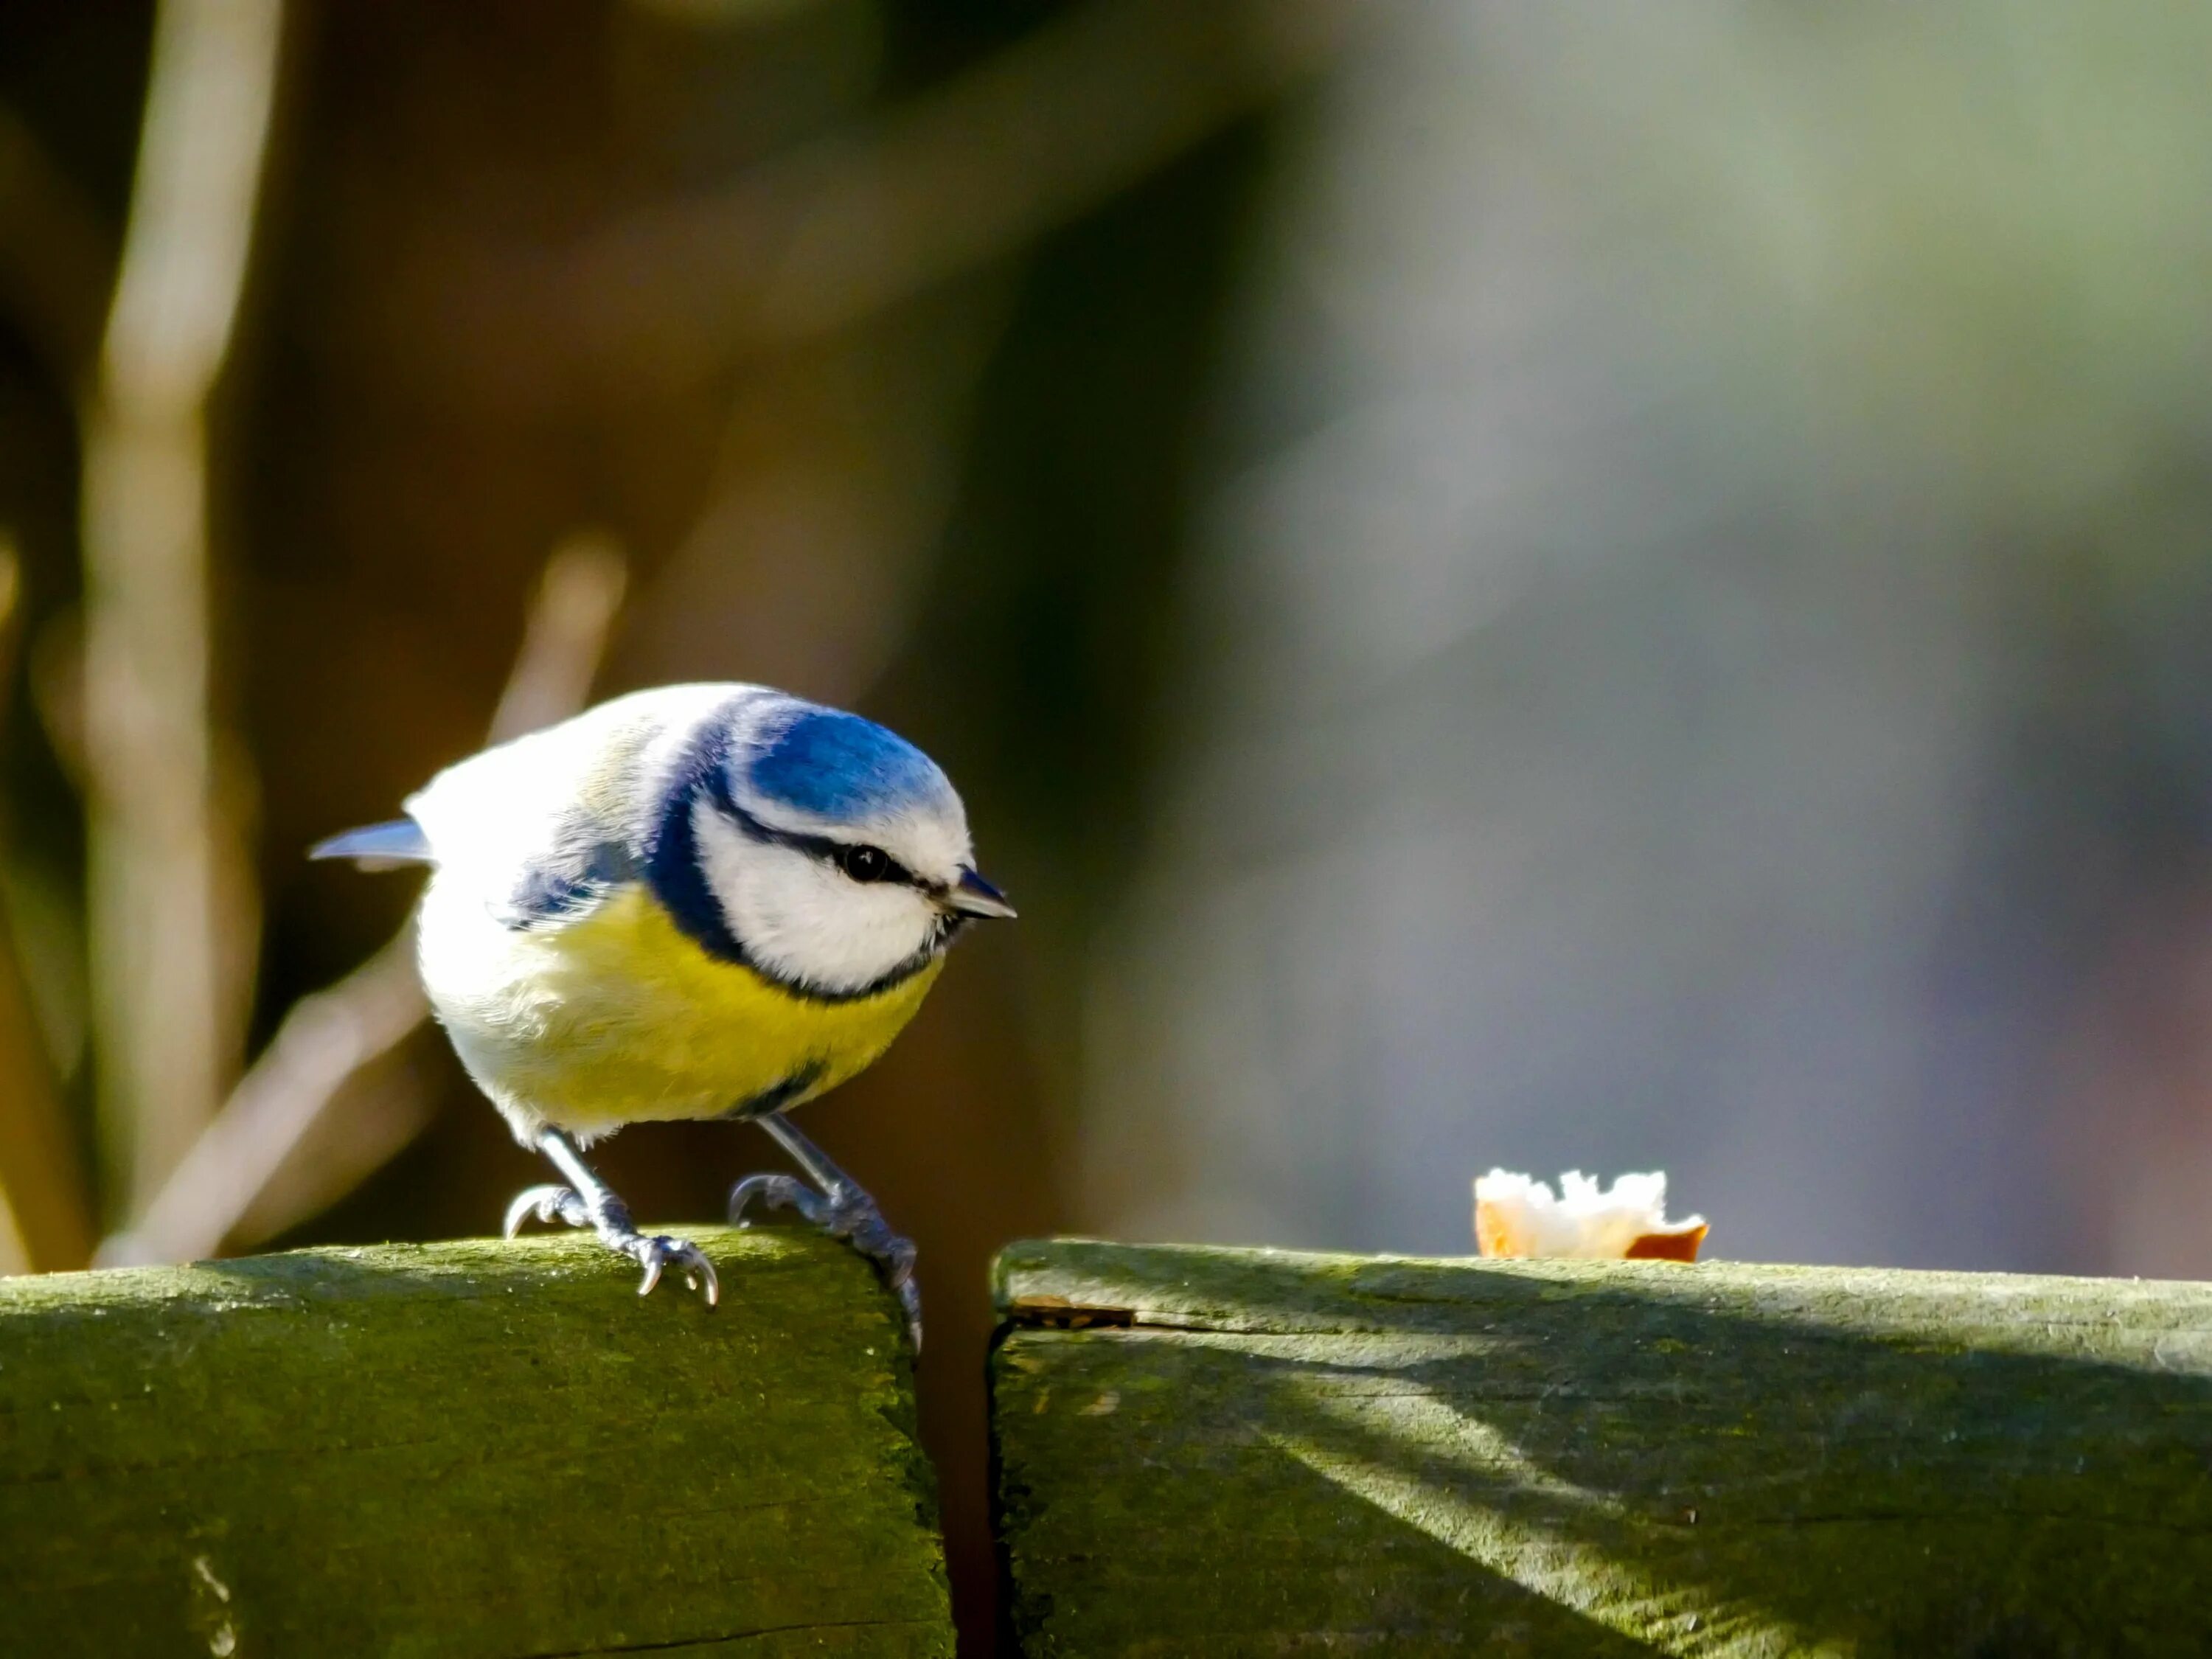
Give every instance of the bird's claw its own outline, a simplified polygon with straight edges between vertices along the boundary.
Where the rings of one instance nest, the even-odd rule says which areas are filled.
[[[921,1294],[915,1276],[917,1250],[913,1240],[894,1232],[871,1197],[856,1186],[841,1186],[824,1194],[792,1174],[755,1174],[741,1180],[732,1190],[728,1212],[730,1221],[741,1228],[751,1224],[746,1211],[757,1203],[766,1210],[789,1209],[829,1236],[843,1241],[873,1264],[882,1281],[898,1300],[915,1352],[921,1349]]]
[[[716,1271],[703,1252],[688,1240],[665,1236],[646,1237],[632,1235],[629,1243],[621,1245],[641,1263],[643,1272],[638,1291],[641,1297],[647,1295],[656,1287],[665,1268],[672,1267],[682,1273],[687,1288],[701,1291],[708,1307],[718,1305],[719,1283]]]
[[[795,1176],[780,1173],[746,1176],[732,1188],[727,1208],[730,1223],[743,1228],[750,1224],[745,1212],[756,1199],[766,1210],[792,1209],[813,1225],[829,1230],[830,1205],[823,1196]]]
[[[885,1282],[900,1304],[913,1352],[918,1356],[922,1346],[922,1323],[919,1286],[914,1278],[911,1262],[913,1247],[909,1242],[901,1241],[907,1243],[908,1262],[903,1268],[884,1273]]]
[[[518,1194],[507,1210],[502,1226],[503,1237],[511,1240],[517,1236],[526,1221],[532,1217],[544,1224],[558,1221],[573,1227],[592,1226],[592,1220],[582,1200],[572,1188],[555,1183],[530,1188]]]

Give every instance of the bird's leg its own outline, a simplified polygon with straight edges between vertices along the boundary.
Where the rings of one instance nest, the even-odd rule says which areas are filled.
[[[817,1146],[779,1114],[758,1118],[760,1125],[799,1166],[814,1185],[787,1174],[757,1174],[742,1179],[732,1191],[728,1213],[733,1224],[746,1224],[746,1208],[756,1200],[769,1209],[788,1208],[830,1236],[843,1240],[872,1262],[904,1311],[909,1336],[917,1354],[921,1346],[921,1297],[914,1276],[917,1252],[913,1242],[892,1231],[872,1198]]]
[[[710,1308],[718,1302],[719,1286],[716,1272],[706,1256],[690,1241],[665,1236],[643,1236],[635,1230],[629,1209],[585,1162],[580,1147],[567,1133],[549,1126],[536,1136],[536,1146],[568,1180],[569,1186],[547,1185],[527,1188],[514,1199],[505,1217],[504,1235],[513,1238],[527,1218],[593,1230],[607,1247],[636,1261],[644,1271],[638,1294],[644,1296],[654,1288],[666,1267],[681,1271],[687,1286],[702,1291]]]

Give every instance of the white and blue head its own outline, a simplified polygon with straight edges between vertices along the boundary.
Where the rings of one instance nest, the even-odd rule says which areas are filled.
[[[775,692],[758,690],[722,706],[698,730],[670,783],[648,869],[653,884],[681,926],[709,951],[740,960],[795,993],[836,1000],[866,996],[900,982],[940,955],[967,921],[1015,914],[1000,893],[976,872],[963,803],[939,767],[913,745],[872,720]]]

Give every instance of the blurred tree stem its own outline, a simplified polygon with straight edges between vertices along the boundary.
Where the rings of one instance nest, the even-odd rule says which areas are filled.
[[[208,407],[228,352],[249,251],[278,56],[281,0],[164,0],[158,10],[136,179],[116,291],[84,422],[85,682],[89,933],[101,1143],[112,1200],[133,1209],[154,1193],[217,1106],[238,1060],[250,988],[254,908],[241,828],[243,779],[222,787],[210,698]]]
[[[352,1090],[363,1071],[392,1054],[422,1024],[429,1011],[416,978],[412,915],[393,939],[343,981],[294,1004],[269,1045],[126,1231],[103,1241],[98,1257],[106,1266],[176,1261],[214,1255],[252,1212],[258,1240],[295,1223],[349,1188],[413,1139],[429,1115],[418,1091],[402,1085]],[[548,561],[510,676],[491,721],[489,740],[499,743],[568,717],[586,701],[626,589],[627,568],[619,550],[600,535],[572,538]],[[349,1155],[326,1147],[319,1158],[298,1155],[342,1099],[351,1115]]]
[[[0,917],[0,1273],[69,1269],[86,1266],[94,1238],[88,1198],[48,1054],[24,977],[12,921]],[[0,537],[0,720],[10,712],[4,697],[15,684],[14,671],[22,632],[21,566],[11,542]]]
[[[1033,31],[1026,39],[858,129],[795,147],[761,162],[721,189],[639,210],[563,249],[521,240],[483,241],[477,252],[490,280],[456,284],[441,252],[390,278],[390,314],[406,317],[409,351],[438,365],[449,395],[505,399],[518,411],[559,407],[584,385],[608,401],[696,384],[741,362],[832,334],[955,276],[1015,254],[1323,68],[1379,11],[1351,0],[1091,0]]]

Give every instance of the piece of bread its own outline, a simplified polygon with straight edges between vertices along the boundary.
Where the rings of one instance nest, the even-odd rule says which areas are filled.
[[[1693,1262],[1709,1226],[1700,1216],[1671,1223],[1665,1218],[1666,1176],[1662,1172],[1623,1175],[1607,1188],[1577,1170],[1564,1175],[1557,1197],[1547,1182],[1497,1169],[1474,1182],[1476,1242],[1481,1256],[1503,1258],[1655,1259]]]

